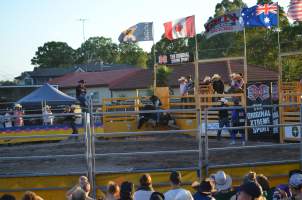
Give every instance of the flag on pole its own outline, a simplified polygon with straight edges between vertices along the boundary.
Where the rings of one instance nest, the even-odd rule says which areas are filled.
[[[164,23],[165,33],[165,37],[170,40],[187,37],[194,37],[195,35],[195,16],[191,16],[187,17]]]
[[[144,23],[139,23],[129,28],[121,33],[118,39],[120,43],[125,42],[129,42],[148,41],[152,41],[153,39],[153,22],[142,22]]]
[[[245,28],[246,27],[265,27],[269,28],[273,26],[277,26],[278,24],[278,4],[276,3],[273,3],[269,4],[262,4],[264,5],[259,4],[250,8],[243,8],[241,13]]]
[[[291,0],[288,11],[288,17],[296,21],[302,21],[302,0]]]

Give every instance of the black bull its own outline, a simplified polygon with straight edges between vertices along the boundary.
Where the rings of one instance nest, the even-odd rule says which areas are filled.
[[[147,122],[151,122],[153,125],[154,128],[157,125],[163,126],[167,126],[171,128],[178,129],[180,128],[176,125],[176,121],[169,113],[165,113],[161,112],[159,113],[140,113],[139,116],[138,127],[136,128],[140,129],[143,125],[143,124]],[[146,105],[139,109],[143,111],[152,110],[156,110],[154,106],[152,105]],[[157,123],[157,117],[159,114],[159,120]]]

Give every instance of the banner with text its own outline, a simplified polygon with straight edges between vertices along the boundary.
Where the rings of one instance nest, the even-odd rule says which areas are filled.
[[[240,19],[241,19],[241,10],[237,10],[237,11],[227,13],[221,16],[219,16],[213,19],[211,19],[204,25],[205,29],[205,35],[207,39],[215,35],[228,32],[232,32],[243,31],[244,27]]]
[[[157,57],[157,63],[160,64],[175,64],[184,63],[193,62],[194,60],[194,55],[188,52],[184,52],[186,53],[178,53],[174,54],[160,55]]]

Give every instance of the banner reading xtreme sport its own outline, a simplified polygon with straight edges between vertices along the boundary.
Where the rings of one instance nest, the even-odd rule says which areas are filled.
[[[262,81],[260,82],[249,82],[247,86],[247,106],[253,106],[253,108],[248,108],[246,116],[247,116],[247,122],[248,126],[257,126],[254,128],[249,129],[248,133],[249,135],[249,139],[260,139],[279,140],[279,127],[272,128],[268,127],[263,127],[263,125],[271,125],[275,124],[275,125],[279,123],[278,100],[278,89],[276,90],[278,87],[277,82]],[[275,107],[263,107],[266,105],[275,105]]]

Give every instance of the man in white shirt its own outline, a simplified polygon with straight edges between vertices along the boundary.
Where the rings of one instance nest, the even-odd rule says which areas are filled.
[[[172,172],[171,171],[170,177],[170,181],[172,188],[164,194],[165,198],[165,200],[193,200],[193,198],[190,192],[191,191],[186,190],[182,188],[181,187],[181,176],[180,172],[176,171]]]

